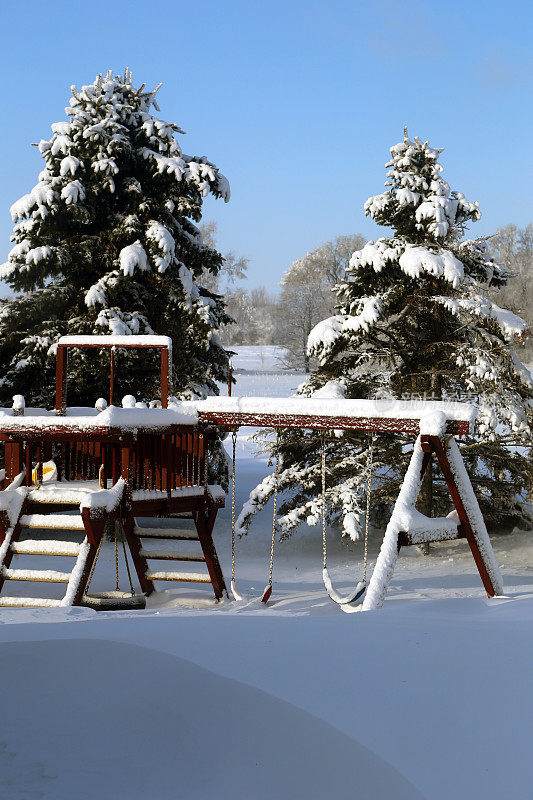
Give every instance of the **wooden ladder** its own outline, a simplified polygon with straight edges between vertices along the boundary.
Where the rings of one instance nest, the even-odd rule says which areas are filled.
[[[167,582],[211,584],[217,601],[227,592],[223,575],[212,537],[212,532],[216,515],[216,508],[212,509],[204,505],[200,509],[165,518],[171,521],[172,525],[143,526],[132,517],[125,521],[124,527],[141,587],[146,594],[150,594],[154,589],[154,582]],[[165,569],[165,564],[157,566],[151,562],[170,562],[205,564],[205,570],[201,572],[192,572],[173,569]],[[201,550],[183,549],[184,542],[191,543],[199,543]],[[175,545],[182,546],[180,550],[176,549]]]
[[[88,521],[88,528],[79,512],[66,514],[50,513],[33,513],[38,504],[25,500],[16,523],[11,527],[6,511],[0,511],[0,541],[1,547],[0,568],[0,607],[47,607],[76,605],[80,603],[90,570],[95,557],[99,540],[104,533],[105,521]],[[12,586],[24,581],[33,584],[64,584],[66,588],[62,598],[51,598],[44,596],[22,596],[13,591],[5,592],[6,585]],[[73,560],[69,570],[27,568],[21,565],[12,566],[13,559],[24,561],[37,555],[45,560],[59,558]]]

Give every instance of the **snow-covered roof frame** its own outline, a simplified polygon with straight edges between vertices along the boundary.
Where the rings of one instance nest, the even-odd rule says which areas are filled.
[[[68,335],[60,338],[57,343],[56,366],[56,395],[55,408],[57,413],[64,414],[66,409],[68,352],[68,348],[89,348],[110,349],[111,353],[110,370],[110,390],[109,405],[113,404],[114,382],[114,355],[117,348],[124,349],[160,349],[161,367],[161,403],[163,408],[168,408],[169,388],[169,378],[172,367],[172,340],[168,336],[142,335],[119,336],[115,335]]]

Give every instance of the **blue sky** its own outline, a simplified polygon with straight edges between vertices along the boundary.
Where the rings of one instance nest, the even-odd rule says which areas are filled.
[[[0,127],[0,262],[8,255],[11,224],[8,207],[35,184],[43,160],[30,143],[51,136],[50,123],[63,119],[72,84],[90,83],[98,72],[132,67],[135,83],[163,84],[158,96],[162,118],[179,124],[188,134],[180,139],[185,153],[207,156],[219,166],[232,183],[232,202],[208,200],[204,218],[219,221],[219,246],[250,257],[249,286],[265,285],[273,291],[290,262],[324,240],[357,231],[372,239],[383,233],[362,213],[365,198],[382,190],[389,147],[402,137],[403,128],[445,149],[441,159],[449,184],[480,203],[483,218],[470,232],[482,236],[511,221],[523,226],[533,220],[531,187],[532,74],[532,4],[521,0],[459,1],[313,0],[197,2],[86,2],[55,0],[22,3],[3,0],[0,12],[3,34],[0,62],[4,88],[3,123]]]

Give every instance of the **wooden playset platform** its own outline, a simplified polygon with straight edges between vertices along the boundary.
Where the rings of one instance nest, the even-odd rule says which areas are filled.
[[[225,583],[211,535],[218,509],[224,505],[224,491],[207,483],[208,438],[198,427],[194,414],[168,409],[170,356],[170,340],[166,337],[63,337],[57,348],[56,405],[55,411],[17,407],[0,411],[0,440],[5,446],[5,469],[0,496],[0,606],[76,605],[82,603],[92,565],[108,522],[120,521],[142,592],[149,596],[159,582],[211,583],[216,599],[225,593]],[[111,348],[151,347],[161,352],[161,408],[119,408],[111,405],[101,412],[93,408],[68,408],[66,404],[68,349],[72,347],[98,347]],[[5,589],[20,582],[66,584],[63,599],[19,595]],[[72,561],[70,570],[12,568],[13,557],[20,563],[23,557],[42,556],[47,566],[58,557]],[[52,482],[42,481],[43,464],[53,461],[57,474]],[[204,571],[168,569],[168,562],[201,565]],[[140,525],[143,516],[173,520],[158,527]],[[114,374],[112,369],[110,393],[112,399]]]

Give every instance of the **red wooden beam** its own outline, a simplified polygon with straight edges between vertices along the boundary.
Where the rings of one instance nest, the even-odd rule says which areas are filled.
[[[420,431],[420,419],[400,419],[392,418],[331,416],[296,414],[284,414],[233,412],[199,411],[199,420],[201,424],[207,425],[211,424],[229,428],[244,426],[322,430],[337,429],[383,432],[403,432],[418,435]],[[470,423],[466,421],[447,420],[446,434],[460,435],[468,433]]]

